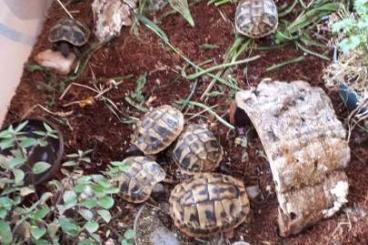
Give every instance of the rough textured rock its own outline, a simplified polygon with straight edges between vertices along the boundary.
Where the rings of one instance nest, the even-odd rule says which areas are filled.
[[[308,83],[301,81],[295,81],[290,83],[267,80],[262,81],[256,89],[238,92],[236,96],[236,103],[238,107],[245,111],[255,127],[263,145],[269,161],[280,207],[279,212],[279,226],[281,235],[286,236],[300,232],[303,228],[316,222],[322,218],[330,217],[336,212],[347,202],[348,186],[347,178],[343,170],[350,160],[350,151],[346,137],[346,132],[341,122],[337,119],[330,100],[321,88],[311,87]]]
[[[133,0],[129,1],[115,0],[95,0],[92,4],[92,9],[94,14],[95,24],[95,34],[97,38],[101,41],[105,41],[115,36],[119,35],[121,30],[122,26],[128,26],[132,25],[131,13],[136,7],[136,2]]]
[[[73,66],[76,57],[74,53],[70,53],[68,57],[66,58],[63,56],[61,52],[49,49],[44,51],[43,51],[38,54],[33,58],[36,62],[36,63],[44,67],[52,69],[61,74],[65,75],[69,74]]]

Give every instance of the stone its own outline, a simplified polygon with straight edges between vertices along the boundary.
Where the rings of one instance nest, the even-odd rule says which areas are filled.
[[[122,27],[132,25],[131,13],[135,6],[134,1],[126,2],[119,0],[95,0],[92,4],[92,9],[94,14],[95,24],[95,34],[99,41],[106,41],[115,36],[119,35]]]
[[[44,67],[52,69],[59,73],[63,75],[65,75],[69,74],[73,67],[74,61],[76,60],[76,56],[74,53],[70,53],[67,58],[62,55],[61,52],[49,49],[44,51],[43,51],[38,54],[34,57],[35,62],[40,65]]]

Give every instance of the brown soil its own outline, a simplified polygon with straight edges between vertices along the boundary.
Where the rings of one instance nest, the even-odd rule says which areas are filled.
[[[58,99],[67,84],[61,84],[62,77],[50,78],[45,72],[30,72],[25,69],[20,85],[10,107],[6,120],[7,124],[26,115],[45,117],[59,124],[64,135],[67,154],[79,150],[93,149],[92,158],[94,165],[85,168],[87,173],[94,173],[105,168],[110,161],[122,159],[129,144],[132,125],[122,123],[113,115],[104,102],[99,101],[82,108],[78,104],[64,109],[63,105],[69,102],[85,99],[96,94],[83,88],[72,87],[62,101]],[[359,218],[356,214],[342,211],[330,219],[322,221],[298,235],[290,238],[282,238],[278,236],[276,222],[278,205],[273,188],[271,172],[267,161],[263,156],[262,147],[256,133],[251,133],[248,151],[249,159],[242,162],[242,148],[234,144],[235,135],[210,116],[201,120],[208,121],[224,147],[226,154],[219,172],[227,173],[242,179],[247,186],[259,183],[263,196],[252,203],[252,215],[250,223],[241,225],[236,231],[231,241],[242,239],[253,244],[368,244],[368,221]],[[133,75],[133,79],[128,79],[116,89],[104,94],[115,102],[124,117],[139,117],[143,114],[124,101],[125,96],[134,90],[135,80],[139,75],[147,73],[147,83],[143,90],[146,99],[156,97],[151,105],[171,104],[189,95],[191,82],[182,78],[177,68],[186,65],[180,57],[169,50],[152,32],[141,26],[137,37],[129,32],[129,28],[123,29],[121,35],[94,53],[86,69],[75,82],[93,86],[93,78]],[[218,8],[203,2],[191,7],[192,14],[196,22],[196,27],[192,28],[177,14],[165,18],[160,25],[174,45],[197,64],[209,59],[218,64],[222,62],[224,54],[234,39],[232,23],[235,5],[231,4]],[[313,85],[323,87],[321,72],[327,63],[318,58],[307,56],[303,62],[295,63],[269,73],[264,71],[267,67],[302,55],[293,45],[285,48],[259,52],[254,50],[251,55],[260,54],[263,58],[248,65],[248,70],[244,72],[244,66],[236,68],[232,73],[243,89],[256,84],[264,77],[288,81],[299,79],[308,81]],[[352,159],[347,171],[350,182],[350,191],[348,208],[368,210],[368,169],[366,165],[368,138],[356,131],[351,140]],[[50,46],[47,40],[48,29],[60,18],[65,16],[63,12],[55,3],[51,8],[43,30],[28,62],[33,63],[32,57],[40,51]],[[117,213],[124,214],[114,223],[124,223],[117,230],[131,226],[138,207],[118,199]],[[74,13],[75,17],[82,20],[92,28],[91,0],[77,2],[68,6]],[[226,117],[231,100],[229,91],[225,88],[225,95],[209,98],[207,105],[218,105],[215,112]],[[53,112],[73,112],[66,117],[71,127],[66,126],[40,109],[30,110],[37,103],[49,106]],[[340,120],[344,120],[348,114],[337,95],[332,92],[331,97]],[[201,78],[191,100],[197,101],[209,83],[209,79]],[[205,43],[216,45],[220,48],[209,50],[201,49],[200,45]],[[170,175],[175,175],[175,168],[170,165],[166,167]],[[197,113],[199,109],[191,108],[187,113]],[[44,83],[51,85],[52,89],[44,90]],[[230,19],[225,20],[220,16],[220,11]],[[225,86],[216,86],[216,90],[223,91]],[[265,45],[271,40],[264,40]]]

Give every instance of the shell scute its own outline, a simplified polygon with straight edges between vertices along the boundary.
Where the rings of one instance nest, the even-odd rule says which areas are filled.
[[[242,182],[230,176],[219,174],[202,173],[194,175],[192,179],[184,182],[176,186],[173,190],[170,197],[170,213],[175,225],[184,233],[193,237],[205,237],[217,232],[230,230],[236,227],[245,221],[250,209],[249,202],[244,186]]]
[[[132,143],[140,149],[144,154],[150,155],[155,154],[165,149],[175,141],[182,131],[184,127],[184,117],[182,113],[178,110],[168,105],[164,105],[156,108],[146,113],[138,123],[132,139]]]
[[[223,150],[221,146],[214,135],[206,126],[197,124],[191,124],[186,129],[178,139],[173,151],[173,159],[183,172],[189,174],[193,174],[197,172],[207,172],[212,171],[217,168],[221,160],[222,160]]]
[[[48,38],[51,43],[59,42],[64,41],[69,43],[75,46],[82,46],[87,43],[88,40],[90,35],[90,31],[85,25],[78,21],[73,19],[67,18],[60,21],[54,26],[50,30]]]
[[[271,34],[277,29],[278,23],[278,17],[277,6],[273,0],[242,0],[239,4],[236,10],[235,17],[235,25],[237,32],[243,35],[247,36],[251,38],[259,38],[264,37]]]
[[[159,182],[165,179],[166,174],[164,170],[155,162],[149,158],[140,156],[138,157],[127,157],[124,161],[128,166],[127,171],[121,173],[118,179],[119,183],[120,192],[123,199],[130,202],[137,203],[141,203],[145,201],[150,197],[153,187]]]

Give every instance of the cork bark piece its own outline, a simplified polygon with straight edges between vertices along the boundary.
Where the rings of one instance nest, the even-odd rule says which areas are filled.
[[[236,96],[236,106],[245,111],[255,128],[260,138],[270,164],[279,203],[279,221],[280,235],[285,236],[298,233],[305,227],[314,223],[323,218],[332,216],[341,206],[347,202],[348,185],[347,178],[343,170],[350,160],[350,151],[346,137],[346,130],[336,116],[329,98],[321,88],[312,87],[305,81],[295,81],[288,83],[266,79],[261,82],[256,89],[238,92]]]

